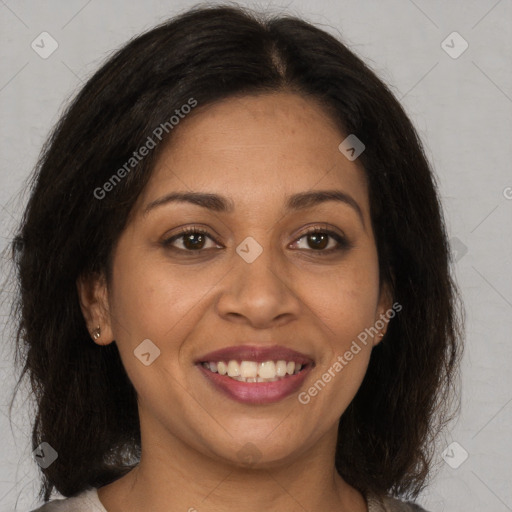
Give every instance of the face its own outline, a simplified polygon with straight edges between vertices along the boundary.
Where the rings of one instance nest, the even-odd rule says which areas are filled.
[[[353,398],[365,375],[371,351],[380,338],[372,337],[356,351],[353,343],[366,328],[372,327],[391,304],[385,290],[379,290],[378,258],[371,224],[367,185],[364,172],[357,160],[349,161],[337,148],[345,137],[316,103],[293,94],[277,93],[224,100],[184,119],[160,157],[152,175],[114,252],[111,286],[96,283],[89,302],[84,287],[80,287],[84,313],[91,326],[102,325],[101,343],[117,342],[124,366],[138,394],[144,454],[144,439],[184,446],[218,460],[240,463],[248,457],[262,465],[290,461],[311,449],[327,434],[335,439],[338,420]],[[209,194],[178,199],[175,194]]]

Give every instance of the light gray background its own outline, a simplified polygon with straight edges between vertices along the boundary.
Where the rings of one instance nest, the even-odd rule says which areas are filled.
[[[512,373],[509,366],[512,360],[512,235],[512,70],[512,0],[448,1],[396,0],[387,1],[327,0],[290,2],[243,2],[250,6],[301,15],[342,39],[387,82],[405,107],[419,131],[438,178],[452,245],[458,259],[454,273],[463,293],[467,314],[467,342],[463,368],[463,413],[439,445],[439,474],[418,501],[432,512],[512,511]],[[0,0],[1,45],[0,106],[1,110],[0,211],[1,227],[0,250],[5,246],[26,198],[19,195],[19,190],[34,165],[43,141],[62,111],[63,105],[110,53],[138,33],[196,3],[188,1],[50,0],[44,2]],[[30,399],[23,395],[17,400],[11,430],[6,408],[13,385],[11,354],[12,339],[5,330],[2,340],[0,431],[0,511],[30,510],[35,504],[39,468],[32,460],[28,427]],[[60,46],[48,59],[42,59],[30,46],[42,31],[49,32]],[[467,50],[455,60],[444,51],[440,43],[455,30],[470,44]],[[442,451],[454,440],[470,455],[456,470],[441,458]],[[450,453],[452,461],[459,462],[464,452],[459,447]],[[456,40],[447,42],[456,49],[462,48]],[[2,300],[9,299],[9,290],[4,290]]]

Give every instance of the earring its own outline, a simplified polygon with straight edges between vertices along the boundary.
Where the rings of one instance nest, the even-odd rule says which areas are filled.
[[[92,335],[94,340],[96,340],[100,338],[101,336],[101,330],[99,325],[95,330],[94,330]]]

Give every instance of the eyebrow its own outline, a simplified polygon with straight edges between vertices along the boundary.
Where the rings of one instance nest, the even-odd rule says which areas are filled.
[[[234,204],[232,200],[217,194],[194,192],[173,192],[151,202],[144,208],[143,215],[147,215],[151,211],[160,206],[174,202],[187,202],[220,213],[232,213],[234,210]],[[345,192],[338,190],[317,190],[294,194],[288,197],[285,206],[286,211],[295,211],[307,209],[320,204],[330,201],[336,201],[350,206],[358,215],[364,227],[365,225],[364,217],[360,207],[354,198]]]

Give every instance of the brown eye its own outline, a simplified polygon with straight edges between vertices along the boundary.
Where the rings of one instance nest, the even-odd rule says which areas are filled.
[[[202,249],[205,243],[206,239],[205,235],[200,233],[194,233],[188,234],[182,236],[183,240],[183,244],[186,249],[195,250]]]
[[[305,233],[294,242],[294,249],[304,249],[324,255],[325,254],[330,254],[337,251],[346,250],[354,246],[345,237],[331,230],[315,227]],[[303,246],[299,246],[302,242]]]
[[[179,233],[163,241],[162,245],[167,248],[174,249],[178,251],[189,252],[199,252],[204,249],[208,239],[214,242],[214,247],[217,246],[216,242],[208,232],[200,228],[187,228]],[[175,242],[179,241],[181,242],[181,247],[176,247]]]
[[[307,240],[310,248],[318,250],[320,249],[324,249],[328,246],[330,235],[323,233],[313,233],[307,235]]]

